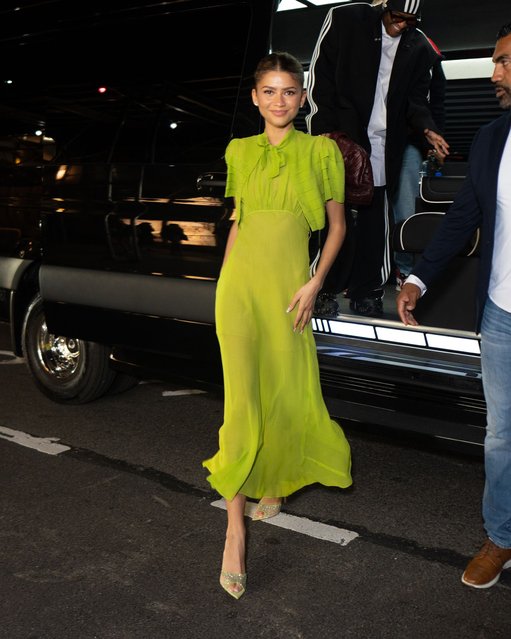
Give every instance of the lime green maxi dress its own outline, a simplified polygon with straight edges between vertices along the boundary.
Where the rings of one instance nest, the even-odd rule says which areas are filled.
[[[224,421],[219,432],[219,451],[203,463],[210,473],[207,479],[215,490],[227,500],[239,493],[252,498],[287,496],[307,485],[318,482],[328,486],[348,487],[352,482],[350,472],[350,447],[340,426],[330,418],[321,392],[316,346],[310,325],[301,333],[292,329],[296,311],[286,312],[292,297],[309,279],[308,241],[311,229],[324,225],[324,205],[327,198],[344,202],[344,166],[338,147],[329,138],[309,136],[293,128],[278,146],[271,146],[265,134],[231,141],[226,152],[228,171],[226,196],[236,196],[238,234],[218,281],[216,296],[216,328],[221,350],[224,379]],[[316,210],[316,219],[306,219],[300,200]]]

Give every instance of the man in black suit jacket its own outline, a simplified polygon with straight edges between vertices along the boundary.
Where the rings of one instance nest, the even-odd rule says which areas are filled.
[[[382,314],[383,287],[390,273],[391,259],[389,240],[388,196],[392,196],[397,186],[409,128],[425,136],[441,158],[447,153],[448,145],[439,133],[431,114],[428,101],[432,49],[425,35],[415,28],[420,15],[421,0],[387,0],[374,7],[360,2],[335,7],[327,14],[312,56],[308,85],[310,112],[306,117],[309,132],[315,135],[341,131],[370,152],[375,184],[375,194],[371,206],[358,208],[355,253],[348,285],[351,309],[363,315],[378,316]]]
[[[477,228],[481,228],[481,256],[476,299],[477,331],[481,330],[481,357],[483,386],[487,405],[487,426],[485,442],[485,462],[486,480],[482,503],[483,517],[487,538],[478,554],[471,560],[462,576],[462,582],[474,588],[488,588],[497,582],[503,569],[511,567],[511,112],[478,130],[472,145],[467,176],[455,200],[443,220],[437,232],[397,297],[398,314],[405,324],[418,325],[412,313],[418,300],[435,278],[439,276],[449,261],[461,251]],[[495,68],[492,79],[500,105],[503,109],[511,110],[511,22],[499,31],[493,58]]]

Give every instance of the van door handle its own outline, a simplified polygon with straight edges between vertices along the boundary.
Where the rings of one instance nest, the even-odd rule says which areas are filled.
[[[225,189],[226,181],[226,172],[208,172],[199,175],[196,181],[196,185],[199,192],[212,194],[216,192],[220,189],[223,189],[221,194],[223,197],[223,190]]]

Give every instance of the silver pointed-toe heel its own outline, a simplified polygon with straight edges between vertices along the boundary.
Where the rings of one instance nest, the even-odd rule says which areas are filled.
[[[220,583],[223,589],[230,595],[236,599],[238,599],[246,592],[246,581],[247,577],[246,573],[233,573],[222,570],[220,576]]]
[[[251,520],[256,521],[266,519],[273,517],[279,514],[281,510],[282,504],[285,500],[285,498],[277,503],[266,503],[260,500],[257,506],[254,514]]]

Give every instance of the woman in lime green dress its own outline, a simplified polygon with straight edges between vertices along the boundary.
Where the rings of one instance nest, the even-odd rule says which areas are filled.
[[[219,451],[202,464],[209,470],[208,482],[226,501],[228,520],[220,583],[228,593],[238,599],[246,590],[244,513],[247,497],[260,500],[253,519],[261,519],[278,514],[282,499],[307,485],[318,482],[328,486],[348,487],[351,483],[349,445],[340,426],[330,419],[321,391],[316,348],[310,324],[317,295],[343,241],[345,232],[344,211],[344,164],[336,143],[324,136],[311,136],[294,129],[293,121],[306,98],[301,64],[288,53],[272,53],[261,60],[255,72],[252,99],[266,122],[264,134],[231,141],[225,154],[228,170],[226,195],[235,197],[236,215],[229,236],[216,296],[216,327],[222,355],[225,395],[224,422],[219,432]],[[325,227],[325,210],[328,217],[328,234],[314,274],[310,275],[308,246],[309,232]]]

